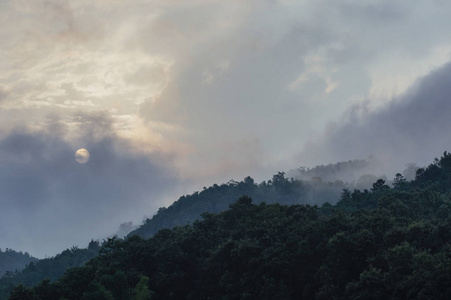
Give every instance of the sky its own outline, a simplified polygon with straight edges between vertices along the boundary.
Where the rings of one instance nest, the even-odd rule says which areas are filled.
[[[412,161],[422,167],[451,147],[451,102],[451,42],[449,38],[451,1],[388,1],[229,0],[141,0],[131,1],[109,0],[72,1],[50,0],[0,0],[0,214],[0,247],[26,251],[38,257],[51,256],[74,245],[85,247],[91,239],[102,239],[116,232],[122,224],[131,221],[139,225],[143,218],[152,216],[160,206],[168,206],[180,196],[213,184],[253,177],[257,182],[270,179],[278,171],[373,157],[389,178]],[[86,148],[90,154],[90,160],[82,165],[75,160],[75,151]]]

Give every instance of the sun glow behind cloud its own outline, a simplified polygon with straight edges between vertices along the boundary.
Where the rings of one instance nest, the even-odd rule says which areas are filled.
[[[127,145],[116,149],[110,157],[124,161],[126,157],[149,158],[153,170],[165,169],[178,176],[178,182],[189,182],[180,193],[188,193],[193,189],[250,175],[259,180],[268,179],[277,171],[310,164],[298,155],[314,137],[323,134],[331,122],[340,122],[351,111],[363,110],[362,116],[384,109],[406,92],[415,81],[448,61],[451,47],[448,35],[451,25],[448,14],[451,4],[434,2],[407,3],[388,1],[268,1],[102,1],[17,0],[0,2],[0,57],[0,138],[5,138],[18,131],[37,136],[53,136],[73,152],[88,140],[95,144],[107,139]],[[327,157],[315,157],[320,162],[328,164]],[[142,190],[143,195],[136,195],[143,201],[149,191]],[[160,193],[161,200],[171,198]],[[363,158],[372,153],[362,153]]]
[[[219,130],[205,114],[204,110],[218,109],[233,117],[219,120],[232,130],[236,130],[229,120],[238,119],[239,124],[244,124],[238,109],[224,105],[222,101],[230,101],[230,105],[245,106],[242,101],[256,101],[245,96],[262,97],[251,117],[257,122],[264,122],[260,116],[269,113],[271,105],[289,107],[300,110],[313,109],[316,119],[304,121],[309,124],[294,146],[300,148],[308,135],[323,128],[327,121],[345,111],[345,105],[369,96],[375,107],[403,92],[418,76],[447,61],[449,50],[446,45],[437,46],[431,40],[432,53],[404,55],[405,47],[412,42],[404,37],[398,45],[390,44],[394,32],[401,34],[409,30],[405,24],[410,22],[415,30],[418,26],[411,15],[424,7],[411,9],[386,2],[363,5],[348,1],[341,5],[327,6],[319,0],[318,5],[300,1],[270,2],[257,5],[254,1],[223,4],[212,1],[200,1],[172,4],[155,1],[138,1],[133,5],[109,1],[106,10],[104,1],[66,3],[55,1],[5,2],[1,17],[8,24],[14,22],[15,26],[3,28],[1,37],[3,42],[2,89],[6,95],[2,108],[11,110],[32,109],[47,113],[57,113],[61,119],[75,111],[108,111],[116,122],[115,126],[121,136],[156,141],[163,148],[176,142],[183,148],[190,148],[200,140],[192,140],[204,126],[198,128],[194,119],[197,112],[202,121]],[[260,68],[271,68],[271,63],[284,66],[282,55],[291,62],[291,67],[285,67],[285,77],[276,80],[291,92],[284,95],[277,91],[278,83],[270,83],[278,74],[262,76]],[[242,64],[249,66],[241,83],[253,77],[258,84],[249,83],[248,90],[240,90],[240,95],[230,91],[230,98],[224,94],[227,89],[239,89],[234,82],[240,75],[236,73]],[[274,91],[274,103],[251,90],[269,83]],[[372,34],[384,43],[384,51],[373,51],[368,47],[374,44]],[[264,142],[263,147],[270,157],[280,151],[273,144]],[[266,139],[262,131],[251,127],[248,138]],[[376,31],[364,33],[364,29],[379,25]],[[425,15],[432,18],[434,11],[429,8]],[[321,107],[333,107],[333,114]],[[150,118],[143,105],[152,111]],[[312,100],[320,103],[301,104]],[[280,127],[293,125],[287,122]]]

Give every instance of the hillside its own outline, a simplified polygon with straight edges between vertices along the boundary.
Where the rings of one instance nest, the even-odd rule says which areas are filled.
[[[19,284],[23,284],[26,286],[30,286],[37,285],[45,279],[54,281],[60,278],[68,268],[83,266],[82,265],[97,255],[100,248],[99,242],[91,241],[87,249],[80,249],[76,247],[72,247],[53,257],[38,260],[34,258],[25,266],[20,270],[6,272],[4,276],[0,278],[0,299],[6,299],[8,295],[14,287]]]
[[[310,169],[304,168],[289,171],[287,176],[283,171],[274,175],[272,179],[258,184],[250,176],[241,181],[230,180],[227,184],[219,185],[215,184],[198,192],[181,197],[167,208],[163,207],[151,218],[145,220],[143,225],[128,234],[128,238],[134,235],[149,238],[161,229],[190,224],[200,219],[203,212],[217,213],[227,210],[239,197],[246,195],[252,198],[254,203],[277,203],[286,205],[299,204],[321,205],[325,203],[335,204],[338,200],[343,189],[369,189],[373,183],[380,179],[387,180],[385,176],[370,175],[374,162],[363,160],[353,160],[355,161],[341,162],[325,166],[321,165]]]
[[[277,203],[286,205],[297,204],[303,204],[320,205],[326,202],[335,203],[339,198],[341,191],[345,188],[351,188],[351,185],[339,180],[332,182],[326,182],[318,177],[307,180],[295,180],[291,178],[286,178],[284,172],[279,172],[270,180],[258,184],[257,185],[251,177],[247,177],[242,181],[238,182],[232,180],[226,184],[218,185],[216,184],[200,192],[196,192],[190,195],[180,197],[180,198],[167,208],[160,208],[156,214],[150,219],[145,220],[144,224],[137,229],[128,234],[128,236],[138,235],[144,238],[148,238],[152,236],[161,229],[190,224],[197,220],[201,219],[201,214],[206,212],[215,213],[224,211],[240,197],[246,195],[252,198],[254,203]]]
[[[129,234],[129,236],[138,235],[148,239],[161,229],[190,224],[202,218],[201,214],[205,212],[221,212],[227,210],[241,195],[250,195],[255,203],[272,203],[295,204],[306,203],[319,205],[325,202],[334,203],[339,199],[341,191],[345,188],[353,189],[354,185],[335,180],[345,173],[356,172],[361,172],[363,166],[369,166],[366,161],[351,161],[324,166],[319,166],[305,172],[303,180],[288,179],[282,171],[277,174],[270,180],[256,184],[251,177],[247,177],[241,182],[231,180],[226,184],[218,185],[216,184],[208,188],[204,188],[203,191],[180,197],[176,202],[167,208],[161,208],[153,218],[146,220],[144,224],[136,230]],[[8,273],[6,277],[0,279],[0,297],[9,293],[13,286],[21,283],[28,287],[34,285],[46,278],[53,281],[59,278],[67,268],[81,265],[97,254],[93,251],[89,251],[92,247],[88,249],[81,249],[75,248],[69,249],[54,257],[36,262],[28,267],[22,272],[16,272]],[[334,179],[334,182],[325,182],[317,175],[321,175],[329,179]],[[124,223],[120,226],[130,226],[131,224]],[[373,178],[377,178],[372,175],[367,175]],[[332,174],[332,178],[326,174]]]
[[[321,207],[309,205],[254,204],[250,197],[242,197],[226,211],[218,214],[207,213],[202,215],[203,219],[187,226],[161,230],[148,240],[135,236],[124,240],[110,239],[105,243],[97,256],[82,267],[70,269],[55,283],[44,282],[34,288],[16,287],[9,299],[249,299],[450,299],[451,257],[449,242],[451,238],[451,155],[446,153],[427,167],[417,171],[415,180],[409,182],[400,174],[395,175],[392,189],[381,179],[374,183],[371,189],[363,191],[345,189],[336,205],[326,204]]]
[[[0,248],[0,277],[4,275],[6,271],[12,272],[19,271],[23,269],[28,263],[32,262],[37,261],[37,258],[31,257],[28,253],[18,252],[11,249],[6,248],[3,252]]]

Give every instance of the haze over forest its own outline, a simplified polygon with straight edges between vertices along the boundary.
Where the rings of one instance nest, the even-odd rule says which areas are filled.
[[[288,0],[248,1],[110,1],[0,0],[0,56],[0,247],[25,251],[38,258],[54,255],[73,245],[85,247],[91,239],[102,239],[116,232],[121,223],[132,221],[137,224],[163,206],[168,206],[180,196],[211,185],[252,176],[257,182],[270,179],[276,172],[357,159],[371,159],[377,167],[372,172],[392,178],[412,161],[422,167],[451,147],[451,106],[450,19],[451,3],[444,1],[418,1],[414,3],[394,1],[292,1]],[[80,165],[73,155],[82,147],[90,152],[90,161]]]

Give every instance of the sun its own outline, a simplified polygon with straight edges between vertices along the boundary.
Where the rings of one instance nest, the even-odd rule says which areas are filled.
[[[83,164],[87,163],[89,161],[90,157],[90,153],[86,149],[82,148],[80,149],[78,149],[75,153],[75,158],[78,163]]]

